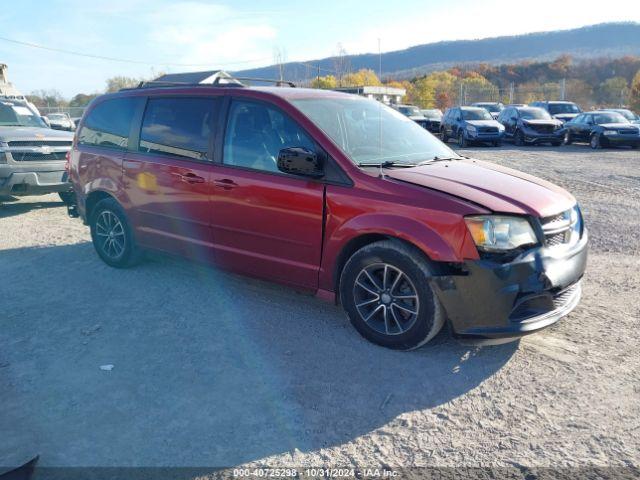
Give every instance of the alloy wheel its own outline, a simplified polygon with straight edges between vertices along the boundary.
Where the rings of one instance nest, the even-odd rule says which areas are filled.
[[[353,291],[355,307],[365,324],[377,332],[386,335],[398,335],[406,332],[415,324],[420,310],[419,300],[417,290],[412,282],[406,274],[395,266],[385,263],[376,263],[363,268],[356,278]]]
[[[95,233],[98,240],[98,244],[104,254],[110,259],[115,260],[119,258],[124,254],[126,242],[124,226],[116,214],[108,210],[103,210],[99,215],[95,224]]]

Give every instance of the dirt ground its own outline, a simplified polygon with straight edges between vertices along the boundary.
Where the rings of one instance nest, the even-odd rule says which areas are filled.
[[[368,343],[354,331],[339,308],[286,289],[173,259],[154,257],[133,270],[116,270],[105,266],[94,253],[86,226],[68,216],[54,195],[5,202],[0,208],[0,465],[13,465],[40,453],[41,466],[232,466],[251,464],[278,466],[554,466],[640,466],[640,153],[636,150],[591,150],[586,146],[506,148],[468,148],[464,154],[522,169],[568,188],[581,203],[592,240],[582,302],[572,314],[553,327],[515,343],[481,348],[462,345],[441,333],[432,344],[412,353],[392,352]]]

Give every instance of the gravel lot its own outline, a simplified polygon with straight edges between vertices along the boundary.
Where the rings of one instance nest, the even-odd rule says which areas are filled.
[[[480,348],[461,345],[441,333],[432,344],[412,353],[392,352],[367,343],[351,328],[341,309],[284,288],[173,259],[155,257],[133,270],[113,270],[101,263],[90,245],[87,227],[69,217],[56,196],[30,197],[0,205],[0,306],[0,465],[16,464],[40,453],[42,466],[233,466],[250,463],[277,466],[456,466],[640,466],[640,301],[640,152],[631,150],[593,151],[585,147],[467,148],[465,154],[508,165],[551,180],[570,190],[581,201],[591,237],[591,250],[582,303],[570,316],[546,331],[507,345]],[[99,369],[113,363],[111,372]]]

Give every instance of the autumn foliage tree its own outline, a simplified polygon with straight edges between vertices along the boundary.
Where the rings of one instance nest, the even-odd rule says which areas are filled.
[[[631,108],[638,112],[640,111],[640,71],[639,69],[633,78],[631,85],[630,100],[630,104]]]

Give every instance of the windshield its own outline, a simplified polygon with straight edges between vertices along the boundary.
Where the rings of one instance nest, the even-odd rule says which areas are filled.
[[[576,113],[576,114],[581,112],[579,108],[575,104],[569,103],[562,103],[558,104],[549,104],[548,107],[549,112],[553,115],[567,113]]]
[[[422,115],[430,119],[441,119],[443,114],[440,110],[436,109],[433,109],[429,110],[421,110]]]
[[[628,120],[620,114],[615,112],[601,112],[603,113],[594,114],[593,117],[596,124],[621,123],[628,123]]]
[[[519,109],[520,117],[527,120],[534,119],[552,119],[548,112],[540,108],[523,108]]]
[[[399,107],[399,111],[403,114],[407,116],[422,116],[421,112],[418,108],[414,106],[409,106],[411,107]]]
[[[296,99],[290,101],[309,118],[333,140],[355,164],[379,164],[383,162],[393,162],[409,164],[415,164],[436,158],[458,157],[455,153],[418,124],[404,116],[395,110],[376,101],[359,97],[352,98],[324,98]]]
[[[620,109],[616,110],[612,110],[612,112],[618,113],[630,121],[634,121],[637,118],[635,114],[629,110],[623,109]]]
[[[494,120],[491,116],[488,111],[483,108],[475,108],[471,109],[462,109],[462,116],[464,120]]]
[[[0,103],[0,126],[17,126],[38,127],[47,128],[47,126],[40,117],[24,104],[12,102],[2,101]]]
[[[502,104],[490,103],[481,103],[474,105],[481,108],[483,108],[488,111],[493,113],[497,113],[501,112],[503,108],[504,108]]]

